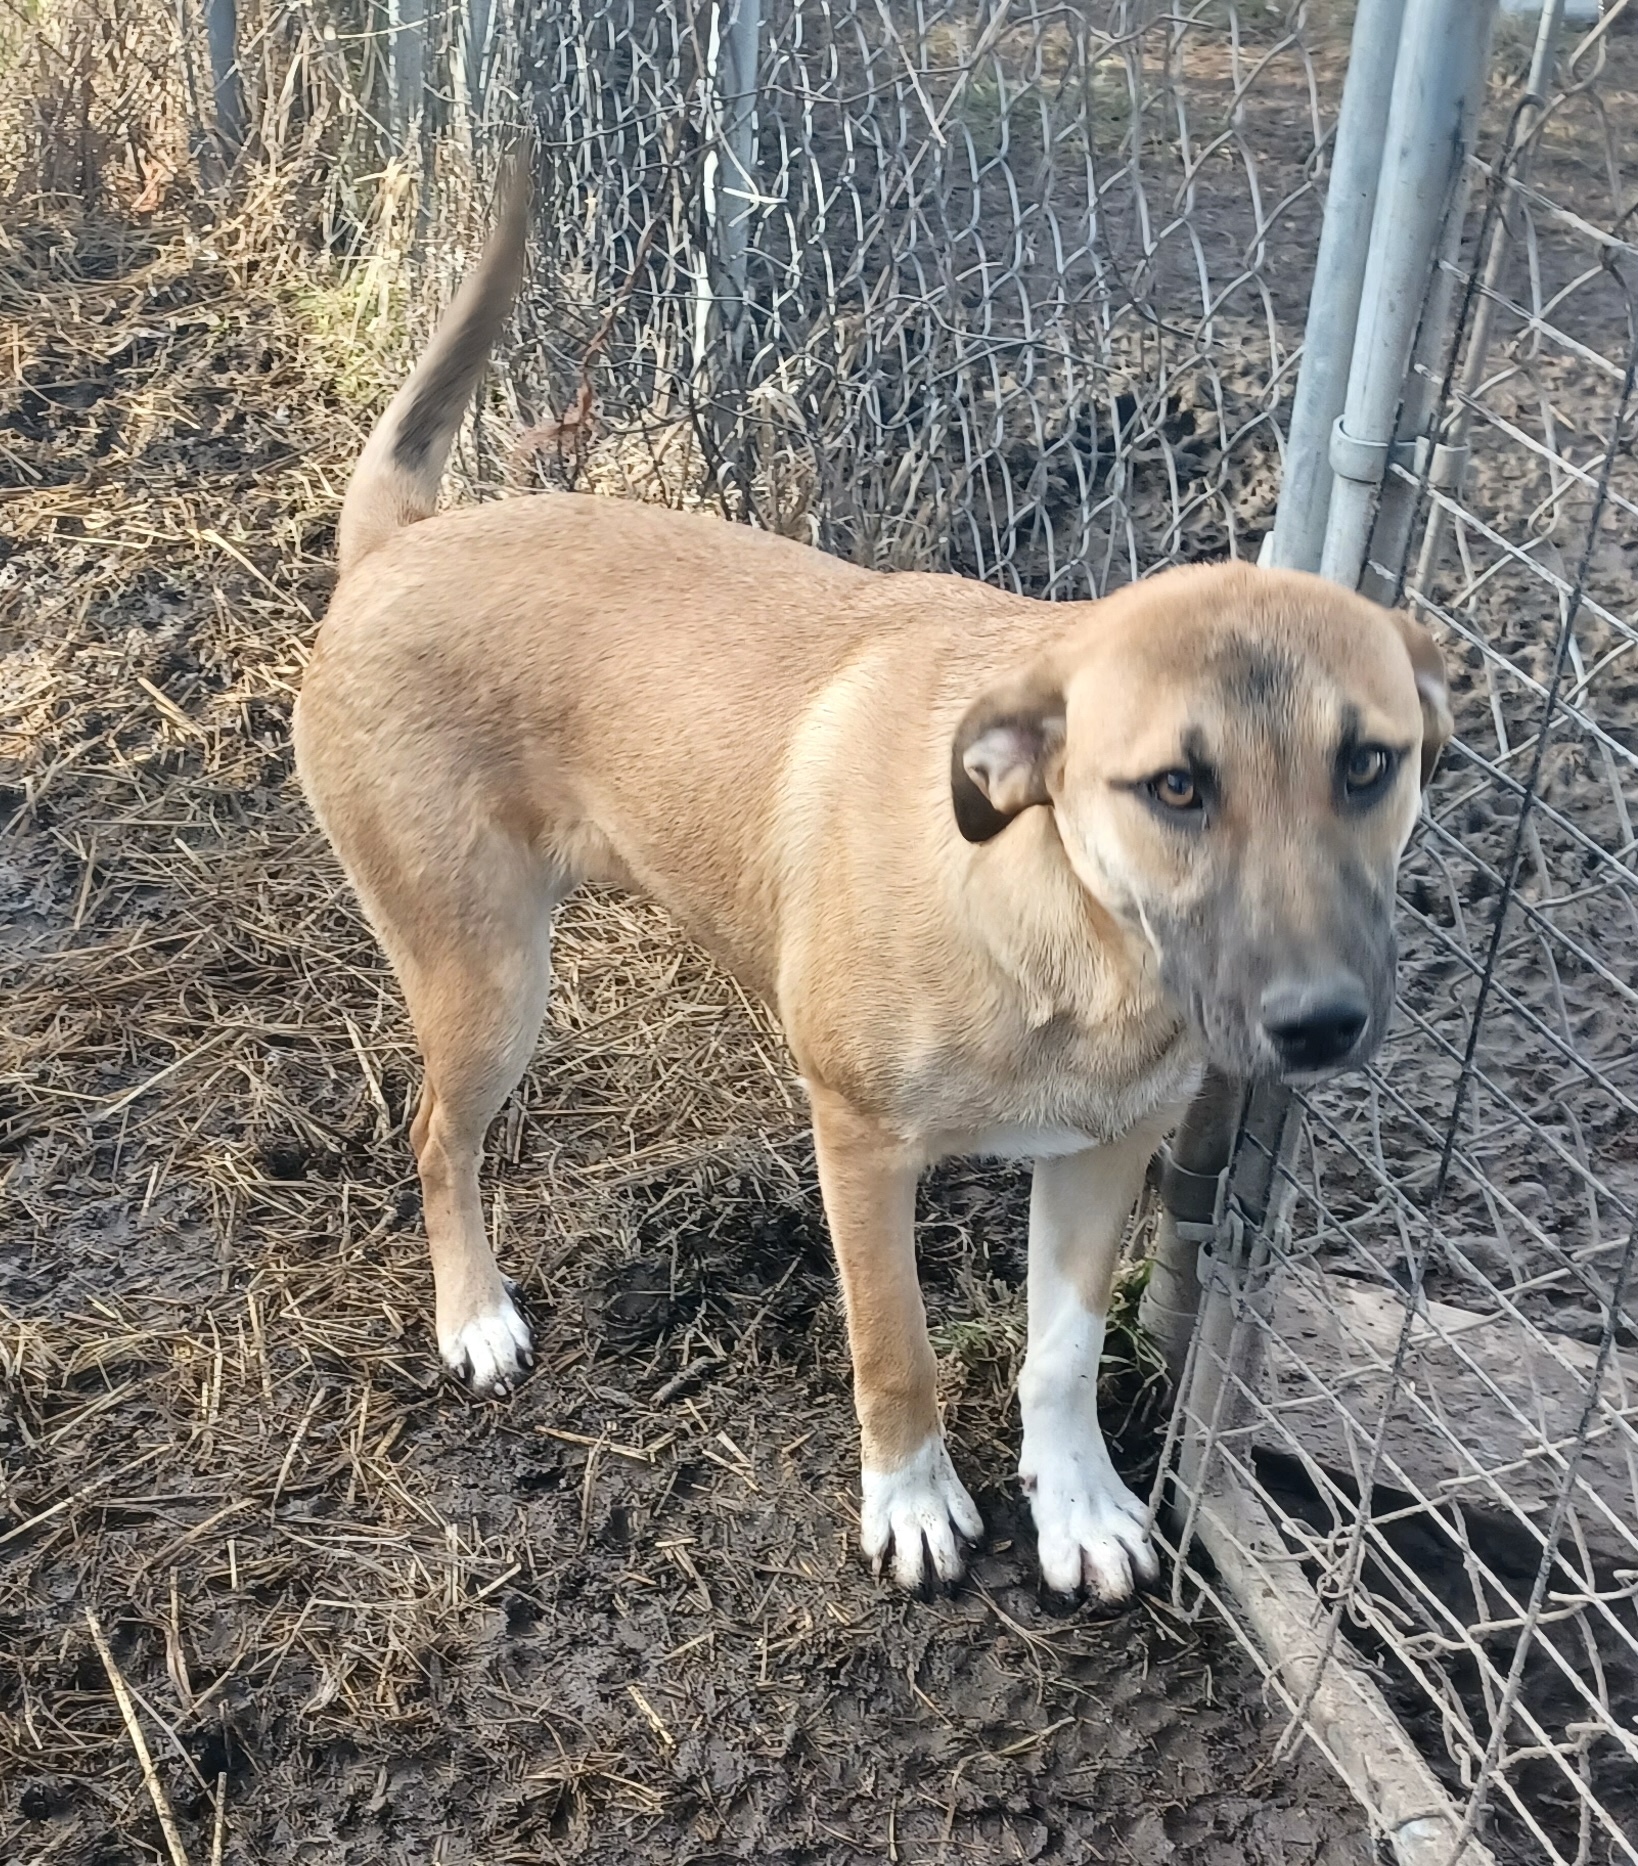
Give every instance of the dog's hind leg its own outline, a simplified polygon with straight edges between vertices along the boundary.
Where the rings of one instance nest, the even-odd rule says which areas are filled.
[[[919,1588],[933,1577],[951,1582],[962,1573],[961,1539],[982,1534],[982,1519],[949,1460],[937,1412],[934,1362],[916,1270],[913,1220],[919,1161],[836,1095],[813,1088],[814,1131],[820,1183],[843,1290],[861,1436],[862,1487],[861,1538],[865,1553],[879,1574],[891,1548],[894,1578],[902,1587]]]
[[[444,1362],[479,1394],[504,1396],[531,1360],[529,1334],[495,1259],[486,1233],[479,1191],[479,1171],[485,1132],[526,1069],[538,1036],[549,990],[550,914],[542,914],[532,933],[501,950],[464,951],[432,966],[402,962],[399,970],[427,1069],[421,1103],[410,1131],[423,1191],[424,1214],[435,1284],[437,1338]]]
[[[530,1361],[529,1333],[491,1251],[479,1196],[479,1169],[486,1130],[523,1074],[538,1038],[549,992],[551,917],[573,880],[518,835],[490,818],[451,786],[405,792],[391,811],[369,794],[353,793],[346,807],[325,809],[326,826],[401,983],[425,1065],[424,1093],[410,1131],[422,1185],[424,1216],[435,1282],[437,1339],[444,1361],[480,1395],[506,1394]]]

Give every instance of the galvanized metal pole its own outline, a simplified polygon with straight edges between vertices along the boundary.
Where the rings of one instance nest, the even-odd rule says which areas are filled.
[[[1335,475],[1320,572],[1351,589],[1360,585],[1380,493],[1389,463],[1419,327],[1427,334],[1449,292],[1427,286],[1454,207],[1459,208],[1464,170],[1487,67],[1497,0],[1408,0],[1387,130],[1386,145],[1343,416],[1333,430],[1329,460]]]
[[[1203,1301],[1187,1389],[1181,1396],[1186,1421],[1179,1448],[1178,1478],[1193,1510],[1208,1489],[1207,1459],[1228,1450],[1249,1463],[1251,1445],[1242,1442],[1260,1378],[1276,1265],[1271,1245],[1288,1208],[1288,1185],[1282,1171],[1294,1149],[1299,1120],[1294,1095],[1280,1084],[1265,1083],[1251,1089],[1241,1114],[1230,1176],[1210,1243],[1201,1249],[1199,1271]]]
[[[1406,0],[1361,0],[1356,16],[1335,139],[1297,385],[1287,438],[1281,492],[1267,561],[1277,567],[1317,570],[1321,560],[1331,489],[1329,451],[1332,428],[1343,412]]]
[[[757,86],[761,28],[761,0],[727,0],[721,13],[717,81],[720,136],[709,199],[713,239],[716,340],[726,345],[734,362],[740,360],[744,334],[743,326],[751,222],[756,199],[755,160]]]
[[[706,399],[703,427],[711,436],[713,473],[721,490],[737,480],[742,495],[749,503],[749,478],[743,453],[742,398],[750,237],[757,194],[755,183],[756,110],[762,15],[761,0],[715,0],[711,8],[706,61],[708,125],[713,132],[703,168],[707,245],[697,276],[693,325],[694,369]]]
[[[1180,1386],[1201,1303],[1200,1252],[1211,1243],[1217,1221],[1221,1180],[1230,1156],[1244,1101],[1244,1085],[1211,1070],[1178,1131],[1157,1157],[1152,1175],[1160,1199],[1160,1213],[1150,1257],[1150,1271],[1138,1308],[1141,1327],[1161,1352],[1175,1386]]]

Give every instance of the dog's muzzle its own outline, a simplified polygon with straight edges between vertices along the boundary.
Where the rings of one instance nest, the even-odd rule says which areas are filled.
[[[1371,1023],[1371,1002],[1363,981],[1351,973],[1340,972],[1318,981],[1275,983],[1264,992],[1260,1006],[1262,1030],[1284,1077],[1305,1077],[1343,1068],[1361,1051]]]

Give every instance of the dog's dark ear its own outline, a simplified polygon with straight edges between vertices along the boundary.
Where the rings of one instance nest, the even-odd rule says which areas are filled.
[[[1061,681],[1054,670],[1038,667],[999,685],[980,697],[969,709],[958,727],[951,750],[951,791],[957,825],[968,842],[991,840],[1024,808],[1049,802],[1061,768],[1065,739],[1065,705]]]
[[[1425,788],[1431,780],[1441,751],[1452,735],[1453,721],[1448,683],[1442,653],[1428,629],[1409,615],[1395,611],[1394,618],[1410,656],[1422,712],[1423,728],[1420,768],[1421,785]]]

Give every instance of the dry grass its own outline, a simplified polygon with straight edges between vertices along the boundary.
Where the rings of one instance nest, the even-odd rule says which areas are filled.
[[[434,1375],[403,1121],[416,1063],[398,1002],[294,790],[284,728],[314,619],[324,602],[334,513],[381,359],[361,328],[336,341],[349,292],[298,268],[215,258],[181,228],[13,226],[4,278],[12,365],[25,388],[5,437],[6,741],[12,964],[3,1047],[9,1268],[25,1301],[3,1324],[13,1440],[8,1540],[35,1577],[94,1547],[99,1595],[161,1616],[169,1598],[179,1707],[196,1718],[198,1650],[177,1619],[219,1571],[240,1600],[273,1586],[279,1604],[241,1642],[259,1663],[315,1662],[314,1709],[355,1691],[366,1651],[372,1701],[390,1704],[419,1676],[424,1636],[512,1561],[437,1516],[400,1479],[391,1449]],[[549,1061],[509,1111],[496,1152],[518,1172],[495,1208],[503,1252],[541,1303],[588,1232],[618,1243],[618,1187],[745,1148],[745,1136],[791,1129],[793,1109],[777,1050],[731,988],[641,909],[588,898],[564,920]],[[306,1564],[309,1533],[278,1525],[314,1488],[313,1449],[350,1461],[346,1498],[380,1551],[334,1575],[329,1623],[362,1596],[358,1652],[320,1662],[321,1629],[284,1627],[276,1580]],[[128,1564],[95,1530],[177,1515],[189,1526]],[[23,1719],[42,1739],[64,1713],[24,1675]],[[169,1261],[163,1294],[142,1271],[156,1253]]]

